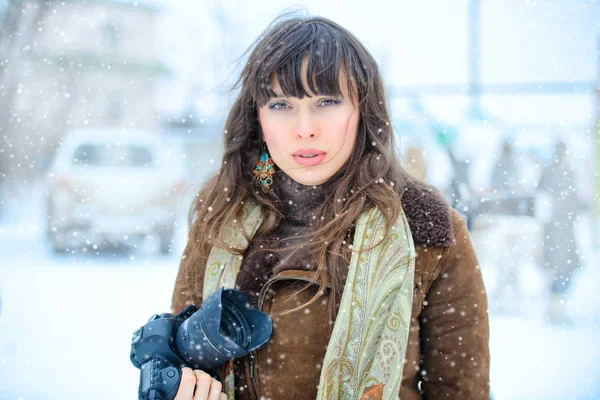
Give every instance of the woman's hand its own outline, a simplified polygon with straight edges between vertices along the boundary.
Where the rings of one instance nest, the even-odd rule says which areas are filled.
[[[181,379],[178,391],[174,400],[228,400],[225,394],[221,392],[222,388],[222,384],[203,371],[201,370],[193,370],[187,367],[182,369]]]

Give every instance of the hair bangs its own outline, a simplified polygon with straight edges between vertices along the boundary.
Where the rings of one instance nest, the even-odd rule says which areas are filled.
[[[314,21],[310,22],[302,21],[296,23],[272,37],[272,42],[264,47],[263,54],[258,57],[261,61],[256,76],[260,79],[253,93],[255,101],[259,106],[263,106],[272,98],[280,96],[272,90],[272,82],[275,77],[285,97],[295,97],[300,98],[318,95],[343,96],[342,83],[346,87],[352,101],[356,99],[356,92],[355,87],[352,83],[353,75],[346,64],[346,60],[356,58],[349,43],[345,39],[342,34],[329,25]],[[306,59],[306,67],[303,71],[302,64]],[[340,79],[345,79],[344,84]]]

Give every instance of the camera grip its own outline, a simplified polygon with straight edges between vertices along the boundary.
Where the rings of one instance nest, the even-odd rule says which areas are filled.
[[[139,400],[174,400],[178,389],[181,377],[181,371],[177,368],[170,366],[159,369],[161,364],[166,365],[157,358],[153,358],[143,365],[141,369],[141,375],[139,393]]]

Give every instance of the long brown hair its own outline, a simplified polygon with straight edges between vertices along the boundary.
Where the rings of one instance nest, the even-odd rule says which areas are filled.
[[[306,81],[312,94],[341,95],[340,77],[345,77],[352,101],[359,106],[360,116],[355,148],[349,159],[336,176],[335,184],[324,202],[315,212],[313,229],[303,237],[303,250],[315,255],[317,266],[315,276],[322,288],[304,307],[314,302],[325,289],[326,281],[331,285],[330,312],[334,317],[340,300],[352,248],[346,239],[361,212],[374,206],[378,207],[385,217],[388,227],[398,218],[401,207],[398,193],[402,193],[407,177],[398,160],[381,77],[376,62],[366,49],[351,33],[328,19],[316,17],[285,16],[276,19],[253,45],[247,62],[236,85],[240,92],[229,113],[224,129],[224,152],[220,169],[199,192],[190,211],[191,230],[188,257],[192,260],[206,260],[210,246],[229,248],[223,239],[224,228],[235,222],[243,232],[241,214],[243,203],[250,199],[262,207],[264,221],[255,236],[273,232],[283,215],[271,193],[262,193],[253,177],[252,170],[262,148],[261,130],[256,109],[275,97],[270,84],[275,75],[285,95],[301,98],[310,95],[302,83],[301,66],[303,59],[307,60]],[[194,271],[188,271],[188,289],[193,293],[201,294],[203,281],[193,278]],[[232,253],[243,254],[243,249],[229,249]],[[204,269],[206,265],[193,265],[194,270]]]

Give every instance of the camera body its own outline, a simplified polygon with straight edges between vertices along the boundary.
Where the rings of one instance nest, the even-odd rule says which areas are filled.
[[[131,344],[130,360],[140,371],[140,384],[138,394],[139,400],[160,400],[173,399],[177,391],[181,376],[181,368],[188,366],[179,354],[175,343],[177,332],[182,323],[197,311],[197,307],[190,305],[180,313],[176,315],[170,313],[154,314],[145,325],[139,328],[134,332]]]
[[[216,377],[216,368],[230,359],[242,357],[266,343],[272,334],[272,321],[270,316],[251,307],[247,297],[238,289],[226,289],[222,287],[204,301],[200,309],[192,304],[176,315],[170,313],[156,314],[151,317],[146,324],[135,331],[131,343],[130,361],[140,370],[140,383],[138,394],[139,400],[174,400],[181,377],[181,368],[186,367],[202,370]]]

